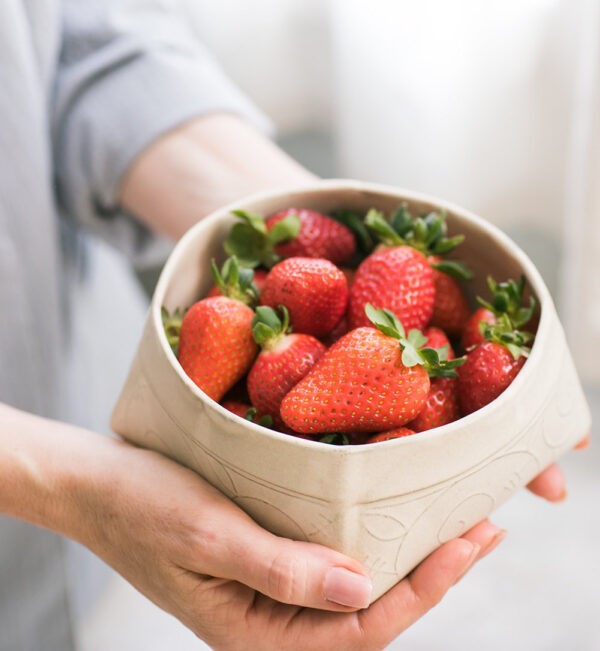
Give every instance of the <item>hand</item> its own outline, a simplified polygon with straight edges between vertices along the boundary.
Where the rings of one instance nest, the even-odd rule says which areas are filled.
[[[530,482],[527,487],[532,493],[541,497],[551,502],[561,502],[566,498],[567,494],[564,475],[558,465],[552,464]],[[591,438],[589,433],[575,446],[575,450],[583,450],[589,446]]]
[[[119,443],[113,449],[96,454],[82,481],[70,488],[74,499],[73,519],[81,523],[77,537],[104,559],[150,599],[175,616],[216,649],[315,649],[381,649],[432,607],[475,561],[499,542],[503,534],[489,522],[482,522],[460,539],[444,544],[404,580],[368,609],[354,612],[368,604],[371,586],[359,563],[324,547],[278,538],[259,527],[244,513],[194,473],[157,454]]]

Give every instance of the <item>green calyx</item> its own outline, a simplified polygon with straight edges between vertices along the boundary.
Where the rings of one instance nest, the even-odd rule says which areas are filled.
[[[272,428],[273,424],[273,418],[269,415],[264,415],[257,419],[257,412],[256,408],[252,407],[245,413],[244,419],[257,424],[268,428]]]
[[[185,314],[186,310],[177,307],[171,314],[164,305],[161,309],[161,314],[164,331],[168,342],[173,352],[176,356],[178,355],[180,331],[183,318]]]
[[[529,322],[533,316],[536,308],[536,300],[532,295],[529,300],[529,305],[523,307],[523,296],[526,283],[524,275],[517,281],[510,279],[504,282],[498,283],[490,276],[487,277],[487,284],[492,297],[492,301],[488,302],[479,297],[476,298],[482,306],[491,311],[498,317],[505,315],[509,319],[513,329],[520,328]]]
[[[301,223],[298,215],[289,215],[280,221],[269,231],[266,227],[265,220],[262,216],[254,215],[242,210],[236,210],[232,213],[241,220],[233,225],[224,243],[225,250],[228,255],[237,257],[241,265],[252,268],[262,265],[270,268],[280,261],[280,257],[273,249],[277,245],[294,239],[300,231]]]
[[[379,241],[386,246],[410,246],[427,256],[442,256],[450,252],[465,240],[463,234],[447,238],[446,214],[442,211],[438,212],[434,211],[417,217],[413,217],[406,206],[402,205],[387,219],[383,212],[373,209],[369,210],[365,218],[365,224]],[[430,265],[435,269],[459,279],[466,280],[473,278],[473,274],[462,262],[444,260]]]
[[[526,281],[524,275],[517,281],[510,279],[498,284],[490,275],[487,279],[488,287],[492,296],[492,300],[488,302],[480,297],[476,298],[481,305],[492,312],[496,317],[496,321],[493,325],[482,321],[479,326],[481,333],[485,340],[505,346],[516,361],[522,356],[527,357],[532,349],[527,345],[533,341],[535,335],[522,329],[532,318],[537,304],[535,298],[530,297],[528,306],[523,306],[523,297]]]
[[[394,313],[386,309],[376,309],[370,304],[366,304],[365,309],[367,316],[374,326],[384,334],[398,340],[402,351],[402,362],[404,366],[409,367],[420,365],[424,367],[430,377],[457,377],[456,369],[466,361],[466,357],[457,358],[452,360],[448,359],[448,346],[437,349],[426,347],[427,339],[418,329],[413,329],[406,335],[404,328]]]
[[[259,292],[254,282],[254,273],[253,269],[246,266],[240,266],[236,256],[231,256],[225,262],[220,271],[213,258],[211,262],[211,269],[215,282],[224,296],[240,301],[252,307],[258,302]]]
[[[289,313],[286,307],[282,305],[279,307],[281,314],[281,318],[273,308],[265,306],[258,306],[252,321],[252,329],[254,338],[257,344],[264,349],[269,350],[273,349],[283,336],[290,332]]]

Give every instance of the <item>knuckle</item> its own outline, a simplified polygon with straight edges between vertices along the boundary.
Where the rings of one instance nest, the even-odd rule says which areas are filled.
[[[271,561],[268,569],[267,578],[267,587],[271,596],[282,602],[290,604],[300,604],[304,602],[308,595],[308,568],[305,560],[288,551],[277,554]]]

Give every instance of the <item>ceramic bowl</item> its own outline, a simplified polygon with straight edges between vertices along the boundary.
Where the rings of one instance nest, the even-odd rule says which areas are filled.
[[[113,430],[133,443],[160,451],[198,472],[266,528],[279,535],[327,545],[363,562],[374,581],[374,600],[400,580],[441,543],[459,535],[486,516],[586,434],[590,427],[590,414],[549,292],[532,262],[505,234],[474,214],[443,201],[399,189],[350,181],[321,181],[309,187],[257,195],[218,210],[193,227],[176,246],[160,277],[139,347],[112,419]],[[309,441],[274,432],[237,417],[206,396],[185,375],[169,347],[161,326],[161,307],[189,306],[205,294],[212,282],[209,266],[210,258],[223,259],[222,242],[233,219],[230,210],[238,208],[265,215],[290,207],[302,207],[327,212],[337,208],[394,210],[403,201],[415,212],[445,209],[450,233],[465,233],[466,239],[458,252],[476,274],[472,292],[486,295],[485,280],[487,273],[500,280],[524,274],[541,307],[539,329],[531,355],[512,385],[490,405],[458,421],[417,435],[376,444],[338,447]]]

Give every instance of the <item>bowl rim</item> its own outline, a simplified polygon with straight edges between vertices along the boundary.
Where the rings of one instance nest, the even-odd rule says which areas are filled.
[[[242,423],[252,431],[266,437],[295,446],[308,446],[325,454],[342,456],[364,453],[386,446],[417,445],[421,442],[449,434],[484,417],[491,416],[505,405],[535,371],[543,346],[540,342],[546,339],[552,298],[539,272],[529,257],[513,240],[500,229],[473,212],[449,201],[424,193],[384,184],[346,179],[321,179],[312,183],[292,186],[252,194],[221,207],[200,220],[187,231],[176,244],[161,272],[150,306],[150,318],[162,350],[172,368],[183,382],[202,403],[238,425]],[[330,191],[353,191],[374,193],[409,201],[429,203],[456,215],[490,234],[521,266],[531,288],[538,300],[541,314],[536,337],[536,344],[522,369],[507,389],[488,405],[451,423],[421,432],[416,436],[403,437],[371,444],[343,445],[327,445],[272,430],[237,416],[223,407],[198,388],[182,369],[168,342],[162,326],[161,308],[173,269],[178,265],[179,259],[201,232],[233,210],[244,209],[248,203],[267,201],[307,192],[317,193]]]

